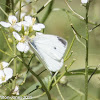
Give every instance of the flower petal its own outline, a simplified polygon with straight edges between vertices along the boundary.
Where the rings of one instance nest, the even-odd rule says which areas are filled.
[[[30,25],[32,25],[32,17],[30,16],[25,16],[25,21]]]
[[[6,68],[5,67],[4,72],[6,76],[6,80],[10,79],[13,75],[13,70],[10,68]]]
[[[20,30],[21,32],[21,26],[20,26],[16,24],[13,26],[14,29],[19,32]]]
[[[3,75],[4,77],[4,73],[3,70],[0,70],[0,79],[1,79]]]
[[[8,17],[9,22],[10,22],[12,25],[13,21],[17,22],[17,18],[15,16],[11,15]]]
[[[32,1],[30,0],[24,0],[28,3]]]
[[[27,14],[23,12],[21,14],[21,19]]]
[[[24,52],[25,46],[25,44],[20,42],[17,44],[17,47],[18,51],[23,52]]]
[[[33,30],[38,31],[40,31],[45,28],[45,25],[41,23],[38,23],[33,25]]]
[[[36,36],[39,35],[39,36],[44,34],[40,32],[36,32]]]
[[[87,3],[89,1],[87,0],[81,0],[82,3]]]
[[[22,28],[22,24],[24,26],[24,30],[28,29],[25,27],[30,25],[26,22],[24,21],[22,21],[15,24],[17,25],[14,25],[14,29],[18,31],[21,31]]]
[[[28,43],[26,42],[24,43],[25,45],[24,53],[27,53],[30,48],[29,47]]]
[[[0,82],[1,85],[3,82],[1,77]]]
[[[16,85],[14,90],[12,94],[19,95],[19,87]]]
[[[28,27],[29,25],[30,27],[30,23],[26,22],[27,21],[22,21],[21,24]]]
[[[28,43],[23,43],[19,42],[17,45],[17,47],[18,51],[22,52],[27,53],[29,49]]]
[[[1,83],[6,82],[5,75],[3,70],[0,70],[0,84],[3,84]]]
[[[13,32],[13,36],[15,37],[15,40],[16,38],[19,42],[21,39],[20,35],[16,32]]]
[[[2,62],[3,68],[4,68],[10,65],[8,64],[10,63],[8,63],[4,61]]]
[[[10,27],[12,25],[9,23],[1,21],[0,24],[4,27]]]

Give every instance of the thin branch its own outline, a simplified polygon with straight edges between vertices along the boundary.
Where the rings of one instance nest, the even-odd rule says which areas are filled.
[[[19,11],[19,21],[20,23],[21,13],[21,6],[22,0],[20,0]]]
[[[6,52],[0,49],[0,52],[4,53],[4,54],[9,56],[12,57],[11,54],[9,54]]]
[[[31,91],[26,95],[28,95],[35,91],[39,89],[39,85],[37,85],[35,89]]]
[[[46,7],[48,5],[48,8],[42,19],[43,18],[41,22],[44,23],[47,19],[50,14],[52,10],[52,6],[53,6],[54,0],[50,0],[44,5],[44,7],[43,7],[44,10],[44,7]],[[48,4],[49,4],[49,5]],[[37,13],[38,13],[38,12]]]
[[[81,19],[84,20],[86,19],[80,15],[73,10],[68,3],[67,0],[65,0],[65,2],[70,10]]]
[[[56,82],[56,87],[60,96],[62,100],[65,100],[63,96],[57,83]],[[55,83],[56,81],[56,77],[54,77]]]
[[[5,39],[8,46],[11,51],[12,53],[13,51],[8,41],[8,40],[5,35],[3,31],[1,30],[2,33]]]
[[[32,56],[28,64],[29,67],[31,62],[33,58],[34,57],[36,56],[34,55],[33,53]]]
[[[70,84],[69,83],[66,85],[76,92],[82,96],[84,96],[84,93],[80,91],[74,87]]]
[[[8,16],[8,14],[3,10],[1,6],[0,5],[0,9],[6,16],[7,18]]]
[[[64,60],[65,62],[71,50],[75,40],[75,36],[74,36],[69,48],[66,55],[65,55]]]
[[[86,40],[86,38],[85,38],[79,34],[73,26],[71,23],[71,28],[74,30],[78,37],[82,38],[82,39]]]
[[[52,0],[48,0],[37,12],[32,16],[34,17],[35,16],[43,10]]]
[[[45,69],[39,73],[38,76],[40,75],[48,69]]]
[[[100,24],[97,25],[88,31],[90,32],[94,30],[95,29],[100,26]]]
[[[78,17],[80,17],[78,18],[84,21],[86,20],[86,19],[74,11],[68,3],[67,0],[65,0],[65,2],[70,10],[74,13],[73,14],[77,16]],[[97,25],[96,22],[88,21],[88,23],[93,25]]]
[[[88,84],[89,82],[92,77],[96,72],[98,69],[100,65],[97,67],[96,68],[91,75],[88,80]]]
[[[85,44],[77,37],[80,36],[77,32],[73,27],[71,27],[76,38],[78,42],[79,42],[86,48]],[[84,39],[86,40],[85,37]]]
[[[70,54],[66,59],[65,57],[64,62],[66,61],[72,56],[73,52],[72,50]]]

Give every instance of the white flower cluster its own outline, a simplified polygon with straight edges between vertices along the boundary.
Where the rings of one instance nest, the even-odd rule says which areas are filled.
[[[13,76],[13,70],[10,68],[8,68],[9,64],[10,63],[5,62],[1,62],[0,65],[0,83],[1,85],[4,81],[5,82]]]
[[[40,31],[45,28],[45,25],[41,23],[35,23],[35,18],[32,18],[31,16],[26,16],[24,17],[24,20],[19,22],[18,22],[16,17],[12,15],[12,16],[9,16],[8,19],[9,22],[7,23],[7,22],[2,21],[0,23],[4,27],[8,28],[8,27],[11,27],[13,29],[13,35],[18,42],[17,47],[16,45],[17,49],[18,49],[18,51],[22,52],[27,53],[30,48],[29,47],[24,34],[23,34],[23,36],[21,36],[18,34],[18,32],[21,32],[23,29],[25,34],[25,31],[27,31],[28,30],[28,32],[26,32],[26,33],[28,33],[33,31]],[[17,32],[16,32],[17,31]]]

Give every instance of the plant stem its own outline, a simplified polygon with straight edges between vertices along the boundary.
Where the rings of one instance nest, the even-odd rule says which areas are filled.
[[[11,0],[12,8],[11,6],[13,16],[14,14],[14,0]]]
[[[42,86],[42,87],[46,93],[48,97],[48,100],[51,100],[51,97],[49,92],[43,82],[37,74],[33,71],[31,69],[25,62],[23,56],[23,54],[21,52],[22,62],[25,66],[30,72],[31,74],[35,76]]]
[[[88,40],[86,40],[86,53],[85,66],[85,100],[88,100]]]
[[[88,26],[88,13],[89,9],[90,1],[86,4],[86,18],[85,23],[86,21],[86,52],[85,65],[85,100],[88,100],[88,55],[89,51],[88,53],[89,45],[89,39]]]
[[[14,70],[13,68],[14,74],[12,75],[16,76],[16,72],[17,68],[16,58],[14,58]],[[16,55],[16,42],[13,36],[13,43],[14,51],[14,55]],[[13,81],[12,89],[14,89],[16,85],[16,80]]]
[[[20,7],[19,12],[19,21],[20,23],[21,11],[21,2],[23,1],[20,0],[20,2],[19,9]]]

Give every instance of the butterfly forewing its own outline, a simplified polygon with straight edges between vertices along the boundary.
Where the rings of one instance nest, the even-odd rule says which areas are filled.
[[[37,49],[41,50],[45,52],[46,52],[46,54],[56,60],[59,60],[60,61],[64,55],[65,52],[67,48],[67,41],[57,36],[53,35],[47,35],[41,34],[43,35],[38,35],[33,39],[35,40],[33,40],[35,44],[37,47]]]

